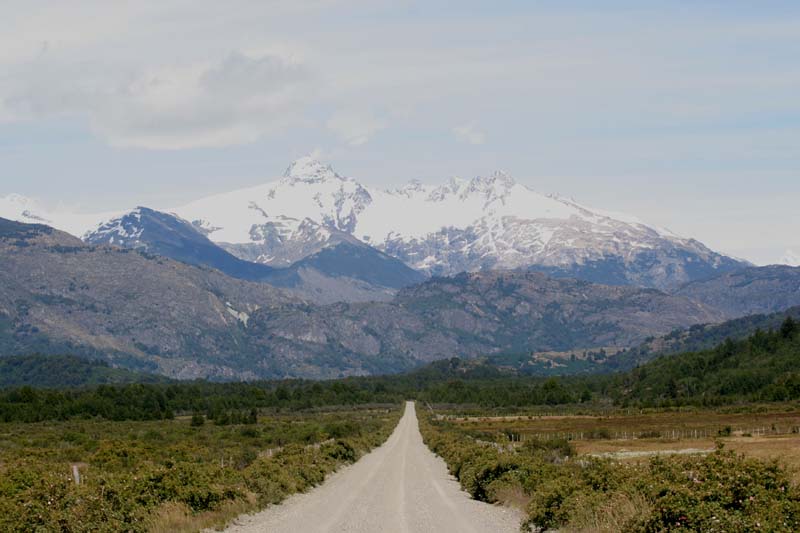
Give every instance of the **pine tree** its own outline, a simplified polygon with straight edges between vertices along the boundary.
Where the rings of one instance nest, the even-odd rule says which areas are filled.
[[[790,316],[788,316],[783,323],[780,330],[781,336],[786,339],[792,339],[800,328],[797,322]]]

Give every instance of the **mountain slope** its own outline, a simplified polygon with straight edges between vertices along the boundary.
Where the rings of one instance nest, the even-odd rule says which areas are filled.
[[[718,315],[713,311],[683,298],[670,296],[655,290],[605,286],[572,280],[555,280],[538,273],[508,272],[487,272],[436,279],[402,290],[392,302],[327,306],[322,308],[288,306],[277,312],[255,312],[247,328],[254,334],[254,344],[282,351],[287,347],[284,343],[302,343],[305,356],[322,372],[332,359],[356,366],[356,373],[374,373],[376,365],[384,370],[398,371],[422,362],[459,356],[468,357],[511,351],[555,350],[615,345],[635,345],[656,332],[671,331],[675,326],[718,320]],[[291,375],[309,371],[299,359],[288,371]],[[282,347],[274,347],[280,339]]]
[[[762,267],[752,267],[720,275],[709,279],[692,282],[675,291],[676,295],[687,297],[724,312],[726,318],[733,318],[755,314],[766,314],[781,311],[800,304],[800,267],[793,267],[782,265],[774,265]]]
[[[425,275],[410,268],[403,263],[369,246],[354,240],[342,240],[337,243],[331,244],[283,269],[275,270],[267,281],[275,286],[287,288],[298,295],[316,303],[387,301],[392,299],[397,290],[420,282],[426,279]]]
[[[672,405],[693,404],[712,405],[723,403],[724,398],[738,397],[743,400],[782,401],[800,398],[800,327],[793,319],[788,319],[774,332],[757,331],[752,335],[739,341],[727,341],[711,349],[659,358],[621,377],[622,384],[615,390],[623,392],[622,397],[625,401],[638,402],[644,405]]]
[[[295,301],[283,292],[268,285],[232,279],[215,270],[194,267],[164,258],[126,249],[88,245],[76,238],[46,226],[21,224],[0,219],[0,354],[9,355],[36,352],[54,354],[70,353],[104,359],[129,368],[140,369],[188,378],[201,375],[255,377],[255,371],[240,369],[234,373],[226,364],[225,357],[241,349],[249,315],[257,309]]]
[[[729,339],[740,340],[749,336],[758,330],[766,331],[779,329],[781,325],[789,317],[800,321],[800,307],[794,307],[787,310],[770,314],[761,314],[751,315],[731,320],[718,324],[697,324],[685,329],[676,330],[666,335],[647,340],[638,346],[623,352],[608,360],[605,366],[610,370],[630,369],[662,356],[685,352],[707,350],[719,345]]]

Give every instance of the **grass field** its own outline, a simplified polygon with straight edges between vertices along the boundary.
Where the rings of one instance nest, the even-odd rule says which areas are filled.
[[[522,443],[530,439],[566,438],[573,443],[577,452],[584,455],[597,455],[630,461],[643,460],[653,455],[695,451],[701,453],[713,451],[720,442],[728,449],[761,459],[776,459],[792,471],[794,479],[800,481],[800,410],[794,405],[774,405],[770,406],[751,406],[743,412],[699,409],[607,415],[548,415],[462,416],[440,413],[472,436],[490,440],[505,440]]]
[[[192,531],[221,525],[241,513],[281,501],[286,496],[318,484],[339,465],[355,461],[361,455],[386,439],[401,415],[398,406],[359,409],[260,415],[254,421],[243,413],[241,420],[249,423],[219,425],[185,417],[161,421],[131,422],[80,420],[58,422],[0,424],[0,531]]]

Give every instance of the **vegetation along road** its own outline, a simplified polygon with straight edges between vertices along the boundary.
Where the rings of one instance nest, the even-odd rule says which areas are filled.
[[[351,466],[333,475],[321,486],[307,493],[291,497],[283,503],[256,514],[243,517],[227,530],[233,533],[280,532],[398,532],[517,532],[522,517],[516,510],[471,500],[448,473],[445,464],[424,445],[419,429],[413,402],[408,402],[403,417],[387,442]]]

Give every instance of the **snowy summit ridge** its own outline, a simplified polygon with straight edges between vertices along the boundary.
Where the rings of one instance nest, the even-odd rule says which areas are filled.
[[[240,258],[276,266],[287,265],[335,241],[351,239],[362,241],[430,275],[445,275],[485,269],[537,269],[554,275],[577,277],[610,284],[629,284],[665,288],[743,266],[742,262],[717,253],[692,239],[685,239],[630,217],[593,209],[561,197],[541,194],[515,181],[508,173],[499,172],[466,180],[455,178],[436,186],[414,181],[396,190],[382,190],[368,187],[351,178],[339,174],[330,166],[308,155],[289,164],[282,176],[259,186],[213,195],[167,211],[187,221],[213,241]],[[88,236],[99,226],[100,216],[90,223],[59,213],[41,217],[74,234]],[[39,213],[19,209],[24,203],[17,198],[10,207],[0,198],[0,215],[18,219],[27,211],[27,222]]]
[[[342,175],[310,156],[291,163],[281,178],[260,186],[211,197],[172,210],[178,215],[208,230],[208,237],[244,257],[276,265],[285,263],[281,249],[304,249],[311,240],[324,241],[323,229],[351,236],[393,256],[416,269],[438,276],[484,269],[535,268],[557,275],[573,275],[610,283],[668,287],[743,264],[712,251],[700,243],[645,224],[632,217],[599,211],[553,195],[543,195],[515,181],[509,174],[501,171],[467,180],[455,178],[436,186],[413,181],[395,190],[381,190],[365,186],[353,179]],[[310,237],[309,226],[316,228]]]

